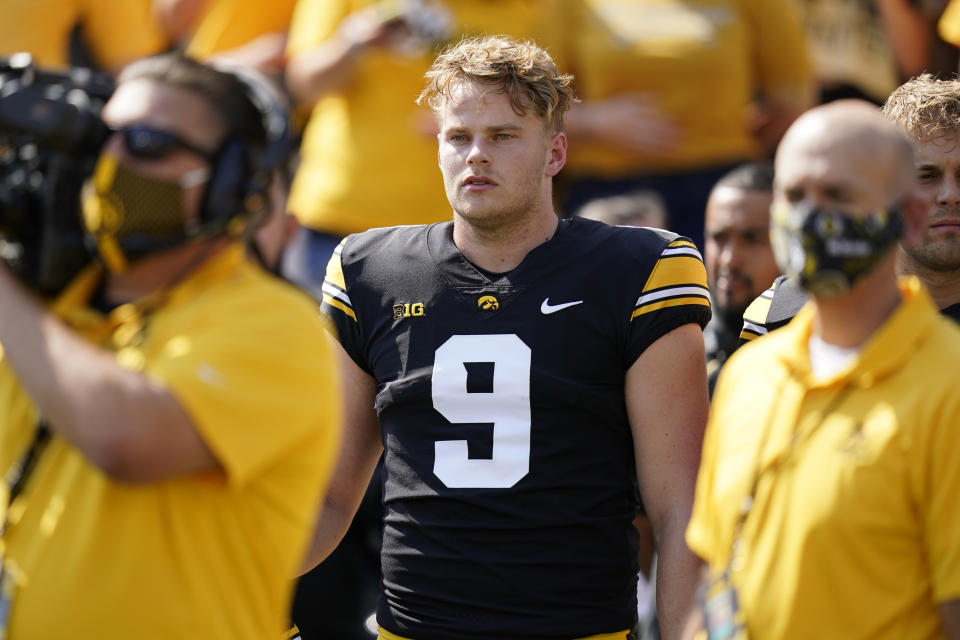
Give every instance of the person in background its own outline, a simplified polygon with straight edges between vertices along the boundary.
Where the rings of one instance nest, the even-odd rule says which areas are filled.
[[[150,0],[7,0],[0,3],[0,56],[5,57],[22,51],[31,54],[36,65],[47,67],[64,68],[71,65],[71,40],[75,29],[79,29],[83,48],[93,65],[100,70],[116,73],[127,64],[141,57],[163,51],[168,45],[160,26],[154,20],[150,10]]]
[[[656,192],[645,190],[638,191],[597,199],[589,202],[574,215],[587,219],[603,222],[612,226],[622,225],[626,226],[649,227],[664,229],[668,227],[669,216],[662,198]]]
[[[567,123],[572,146],[561,189],[563,211],[570,214],[592,199],[640,189],[654,190],[663,197],[670,215],[670,229],[693,240],[702,249],[705,206],[713,184],[736,165],[770,154],[793,119],[813,103],[814,87],[803,34],[793,0],[742,1],[738,0],[585,0],[577,5],[574,23],[578,25],[567,54],[569,70],[577,77],[577,96],[583,101],[572,109]]]
[[[808,111],[789,129],[777,153],[772,232],[777,263],[810,295],[810,301],[787,326],[738,350],[726,363],[714,394],[687,542],[709,567],[703,600],[703,621],[708,634],[730,633],[732,637],[856,639],[915,638],[960,638],[960,515],[952,499],[960,489],[960,467],[955,463],[960,421],[960,371],[945,364],[960,358],[960,327],[944,320],[917,277],[896,278],[897,240],[910,243],[922,232],[927,206],[915,193],[912,141],[867,101],[839,101]]]
[[[297,0],[152,0],[153,10],[159,23],[163,25],[171,42],[179,44],[188,56],[203,60],[223,59],[254,68],[271,76],[281,78],[285,69],[287,35]]]
[[[711,192],[707,205],[705,219],[705,261],[712,300],[713,317],[704,332],[707,360],[709,389],[712,394],[719,371],[726,359],[737,348],[745,309],[780,272],[770,246],[769,217],[773,185],[773,166],[767,163],[759,164],[752,163],[738,167],[719,180]]]
[[[800,0],[797,4],[803,18],[804,29],[818,85],[818,103],[847,98],[858,98],[881,104],[889,93],[903,80],[932,69],[939,59],[935,52],[937,45],[936,22],[943,8],[944,0]]]

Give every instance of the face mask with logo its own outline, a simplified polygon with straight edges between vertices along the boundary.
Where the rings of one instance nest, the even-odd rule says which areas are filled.
[[[145,176],[125,167],[112,154],[106,153],[100,157],[93,175],[84,186],[81,200],[84,228],[95,243],[101,259],[109,270],[116,273],[124,272],[131,261],[151,252],[181,244],[193,234],[186,226],[182,191],[207,181],[210,169],[203,168],[188,172],[178,181],[166,181]]]
[[[875,211],[862,218],[854,218],[847,214],[803,204],[792,206],[777,203],[771,210],[771,239],[776,261],[782,272],[812,294],[821,297],[833,297],[844,294],[863,276],[873,269],[886,255],[887,251],[901,236],[903,225],[902,213],[896,207]]]

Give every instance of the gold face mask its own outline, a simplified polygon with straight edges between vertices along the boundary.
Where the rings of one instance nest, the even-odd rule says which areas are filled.
[[[130,261],[154,251],[182,244],[191,235],[186,227],[183,203],[183,190],[204,183],[209,176],[209,169],[203,168],[187,173],[178,181],[166,181],[144,176],[121,165],[113,154],[104,153],[100,158],[93,174],[82,190],[81,203],[84,229],[93,240],[104,264],[112,272],[119,273],[127,269]]]

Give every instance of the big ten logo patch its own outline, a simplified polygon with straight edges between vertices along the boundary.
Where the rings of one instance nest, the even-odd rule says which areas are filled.
[[[421,317],[425,315],[424,303],[417,303],[407,303],[395,304],[393,307],[393,317],[397,320],[410,317]]]

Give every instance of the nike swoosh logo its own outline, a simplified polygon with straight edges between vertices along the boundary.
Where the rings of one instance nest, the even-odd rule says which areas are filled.
[[[540,311],[544,314],[551,314],[564,309],[583,303],[585,301],[581,300],[571,302],[554,305],[549,305],[549,298],[545,298],[541,305]]]

